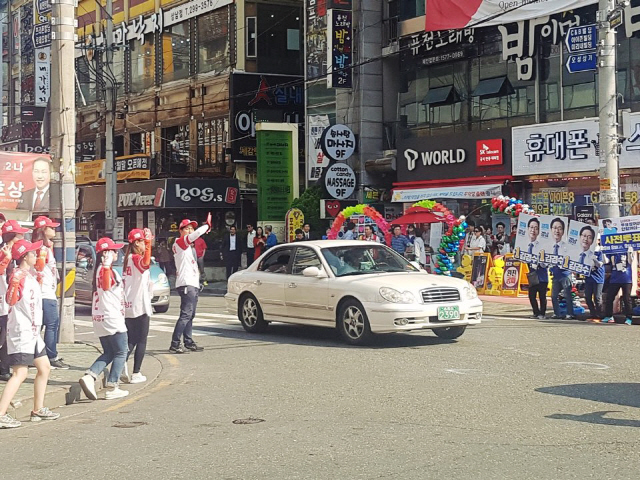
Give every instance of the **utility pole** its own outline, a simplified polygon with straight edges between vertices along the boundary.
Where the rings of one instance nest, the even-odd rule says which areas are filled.
[[[114,139],[115,106],[116,100],[115,95],[117,79],[111,75],[107,75],[105,100],[106,112],[106,153],[105,157],[106,195],[105,212],[106,234],[113,238],[117,213],[117,174],[114,170],[115,159],[113,145]],[[106,12],[107,16],[106,23],[105,56],[105,62],[103,68],[110,68],[113,64],[113,5],[112,0],[107,0],[106,7]]]
[[[619,159],[618,148],[619,144],[617,114],[616,65],[616,33],[611,27],[609,19],[616,7],[615,0],[599,0],[599,8],[597,16],[598,28],[598,77],[599,85],[598,102],[599,106],[600,184],[600,192],[599,213],[601,218],[618,218],[620,214],[619,181]]]
[[[61,319],[59,340],[63,343],[74,343],[74,294],[73,275],[66,272],[75,272],[75,218],[76,214],[75,175],[75,144],[76,128],[75,105],[75,13],[74,0],[52,0],[51,37],[51,89],[49,114],[50,118],[50,141],[53,164],[50,188],[50,217],[62,220],[62,238],[55,240],[54,249],[62,252],[60,268],[62,272],[61,279],[61,292],[60,315]]]

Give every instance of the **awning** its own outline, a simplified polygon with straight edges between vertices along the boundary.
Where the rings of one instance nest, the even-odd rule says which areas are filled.
[[[472,93],[472,97],[491,98],[510,95],[514,93],[514,89],[507,77],[500,77],[481,80]]]
[[[456,102],[460,101],[460,96],[457,91],[453,86],[444,86],[446,87],[431,88],[427,93],[422,102],[423,105],[435,105],[433,106],[448,104],[452,104]]]
[[[410,207],[405,213],[405,214],[398,218],[393,220],[394,224],[402,225],[432,223],[437,223],[446,221],[443,216],[440,216],[422,207]]]
[[[455,186],[435,188],[407,189],[394,189],[392,197],[392,202],[400,202],[404,203],[415,202],[428,199],[432,200],[447,199],[488,199],[502,194],[502,184],[491,184],[487,185]]]

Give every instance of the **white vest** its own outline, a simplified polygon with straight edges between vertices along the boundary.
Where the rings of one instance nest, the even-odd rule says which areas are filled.
[[[42,282],[41,286],[42,294],[42,298],[45,299],[56,300],[56,290],[59,276],[52,248],[44,246],[42,248],[47,250],[46,265],[41,273],[42,277]]]
[[[6,297],[8,286],[6,279],[6,274],[4,275],[0,275],[0,316],[4,316],[8,315],[9,311],[9,306],[6,301]]]
[[[177,273],[176,284],[176,288],[184,286],[191,286],[199,288],[199,272],[195,256],[195,251],[187,236],[184,236],[177,239],[172,246]]]
[[[150,268],[145,268],[141,265],[142,255],[132,254],[128,257],[127,268],[123,273],[125,308],[125,318],[136,318],[145,314],[150,316],[153,314],[151,303],[153,284],[151,281]]]
[[[126,332],[124,300],[122,279],[116,271],[112,269],[112,287],[108,290],[103,290],[101,277],[103,266],[99,265],[97,273],[97,285],[96,290],[93,295],[92,310],[92,315],[94,331],[98,337],[110,336],[117,333]]]
[[[7,328],[7,344],[8,354],[22,353],[31,354],[42,351],[45,345],[40,334],[43,314],[42,309],[42,299],[40,285],[33,275],[29,273],[24,279],[23,284],[20,290],[21,294],[20,300],[10,308],[9,312]]]

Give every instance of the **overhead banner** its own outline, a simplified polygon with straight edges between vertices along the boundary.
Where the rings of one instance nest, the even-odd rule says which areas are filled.
[[[596,3],[596,0],[426,0],[425,31],[432,31],[466,28],[465,27],[498,25],[543,17]]]
[[[146,180],[150,178],[150,157],[146,155],[130,155],[128,156],[116,157],[115,162],[114,169],[117,173],[117,177],[118,181],[133,179],[139,179]],[[85,185],[106,182],[105,167],[105,159],[86,162],[80,162],[76,163],[76,185]]]
[[[49,212],[49,189],[51,178],[51,161],[49,155],[1,151],[0,156],[0,211],[21,209],[36,212]]]
[[[605,218],[599,220],[601,236],[601,244],[603,252],[608,253],[626,253],[629,247],[636,251],[640,251],[640,216],[629,216],[617,218]]]
[[[395,189],[392,198],[392,202],[402,202],[404,203],[415,202],[426,199],[483,199],[492,198],[502,194],[502,185],[496,184],[491,185],[461,186],[436,188],[412,189],[400,190],[402,189]]]

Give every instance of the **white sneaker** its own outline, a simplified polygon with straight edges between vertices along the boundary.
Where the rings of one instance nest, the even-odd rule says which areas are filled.
[[[86,373],[79,381],[81,387],[86,396],[91,400],[97,400],[97,394],[95,388],[95,381],[94,377]]]
[[[130,378],[128,369],[128,365],[125,363],[123,371],[120,377],[120,382],[125,383],[130,383]]]
[[[139,372],[137,373],[133,373],[133,374],[129,383],[134,384],[147,382],[147,378]]]
[[[106,392],[105,397],[106,400],[111,400],[125,397],[129,395],[129,391],[122,390],[117,386],[111,390]]]

